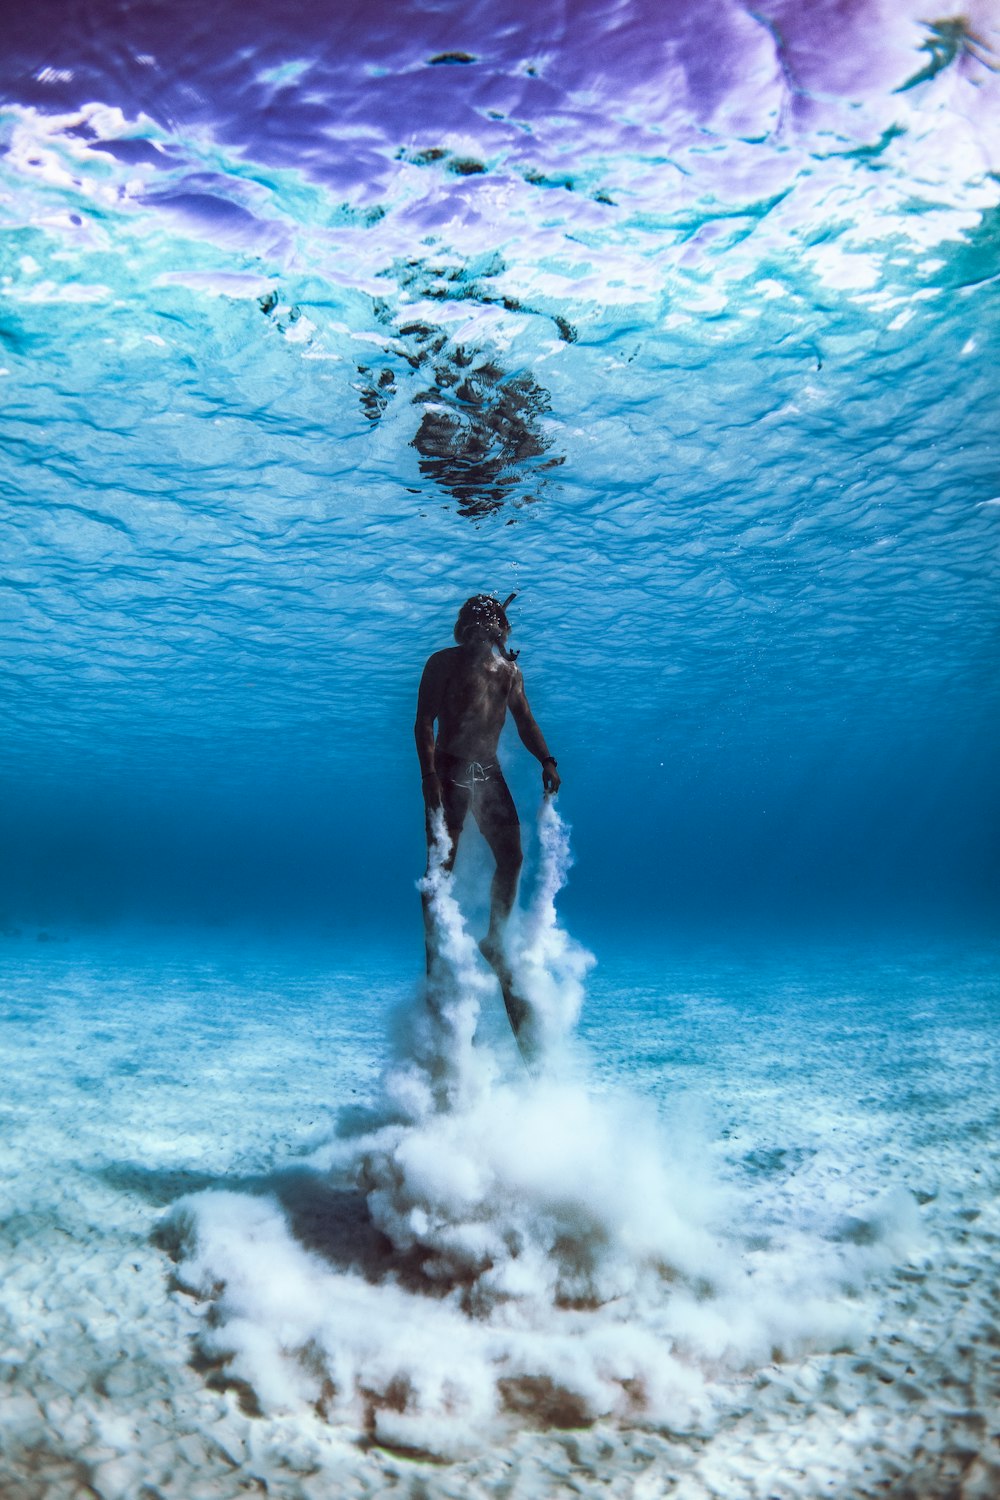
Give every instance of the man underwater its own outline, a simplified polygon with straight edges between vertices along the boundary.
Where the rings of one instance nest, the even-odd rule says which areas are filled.
[[[555,794],[561,785],[556,762],[529,707],[520,670],[506,644],[511,629],[505,611],[516,596],[512,594],[501,603],[489,595],[475,595],[462,605],[453,631],[457,645],[434,653],[426,663],[420,684],[414,733],[422,775],[428,849],[433,845],[433,813],[442,808],[450,848],[443,868],[452,870],[463,825],[469,808],[497,863],[492,883],[489,928],[479,947],[498,977],[515,1037],[519,1040],[529,1007],[513,992],[511,971],[504,950],[504,931],[513,906],[523,857],[518,813],[497,759],[498,740],[509,708],[523,744],[540,761],[544,793]],[[431,958],[429,896],[423,896],[429,967]]]

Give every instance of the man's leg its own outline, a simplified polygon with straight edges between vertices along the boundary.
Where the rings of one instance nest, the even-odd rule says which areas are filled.
[[[445,826],[450,847],[441,867],[448,873],[452,871],[457,855],[458,842],[469,804],[469,789],[454,784],[447,773],[441,773],[440,778]],[[425,891],[422,895],[422,901],[425,935],[425,952],[427,972],[430,972],[433,955],[431,903],[429,894]],[[425,828],[428,850],[428,873],[430,869],[430,858],[435,839],[432,810],[428,808],[425,815]]]
[[[497,976],[512,1029],[526,1063],[530,1063],[531,1057],[525,1025],[530,1013],[529,1005],[515,992],[513,975],[504,948],[504,931],[515,901],[519,876],[523,860],[518,815],[507,784],[497,768],[472,805],[478,825],[496,860],[496,870],[491,887],[491,906],[489,930],[478,946]]]
[[[473,812],[479,827],[497,862],[491,888],[491,905],[489,929],[483,947],[484,954],[489,949],[499,952],[502,947],[503,932],[514,904],[523,859],[518,814],[508,787],[497,767],[491,772],[490,779],[477,788],[477,795],[473,800]]]

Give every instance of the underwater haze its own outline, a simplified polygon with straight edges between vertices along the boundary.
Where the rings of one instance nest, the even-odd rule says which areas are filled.
[[[890,5],[457,5],[241,7],[229,3],[9,8],[3,69],[4,706],[5,861],[1,907],[15,921],[310,918],[345,929],[407,922],[423,841],[410,725],[422,660],[449,640],[458,604],[472,592],[520,593],[511,616],[530,698],[559,760],[580,851],[573,910],[610,926],[808,920],[989,921],[996,894],[997,550],[1000,504],[996,433],[998,235],[996,17],[991,5],[931,25],[920,6]]]
[[[959,14],[917,0],[39,0],[5,4],[0,58],[0,1489],[9,1500],[993,1500],[1000,1493],[1000,16],[995,0],[970,0]],[[500,756],[521,814],[526,860],[510,954],[536,1051],[526,1073],[478,943],[486,923],[490,862],[470,827],[452,879],[437,847],[423,882],[433,961],[427,976],[417,888],[426,861],[416,687],[470,594],[513,595],[510,640],[563,787],[543,800],[538,766],[509,726]]]

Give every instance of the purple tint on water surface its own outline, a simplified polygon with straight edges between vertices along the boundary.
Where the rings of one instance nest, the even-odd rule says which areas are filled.
[[[362,4],[231,4],[231,0],[58,5],[44,1],[9,18],[5,37],[7,100],[65,112],[96,100],[119,107],[128,119],[146,115],[167,131],[211,130],[215,138],[257,159],[301,168],[318,181],[363,183],[377,167],[376,156],[438,148],[487,170],[503,157],[528,161],[547,146],[566,169],[576,154],[621,149],[623,130],[666,148],[703,129],[760,138],[784,118],[815,115],[817,97],[859,99],[900,86],[910,76],[922,33],[916,0],[886,15],[884,7],[830,0],[805,7],[782,0],[767,0],[752,12],[728,0],[620,4],[599,0],[574,5],[494,3],[425,5],[384,0]],[[443,66],[434,59],[457,59],[464,64]]]

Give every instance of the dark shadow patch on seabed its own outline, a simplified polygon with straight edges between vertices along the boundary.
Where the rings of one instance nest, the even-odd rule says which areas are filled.
[[[133,1195],[160,1209],[168,1209],[183,1198],[213,1191],[277,1200],[286,1216],[290,1233],[301,1248],[322,1258],[339,1272],[356,1274],[371,1284],[383,1283],[391,1276],[406,1290],[436,1298],[443,1297],[448,1289],[423,1270],[424,1253],[418,1250],[399,1252],[371,1220],[364,1187],[334,1179],[327,1174],[300,1166],[240,1177],[181,1168],[152,1169],[133,1162],[117,1162],[101,1168],[95,1174],[116,1191]],[[161,1218],[150,1234],[151,1243],[176,1262],[181,1258],[185,1228],[176,1215],[169,1214]],[[174,1281],[173,1290],[190,1291]]]
[[[116,1191],[138,1197],[160,1209],[177,1208],[159,1216],[149,1241],[177,1266],[189,1250],[192,1221],[182,1200],[213,1192],[276,1200],[283,1209],[291,1235],[302,1249],[319,1257],[339,1272],[360,1276],[371,1285],[392,1283],[407,1292],[443,1302],[458,1290],[471,1291],[476,1273],[435,1277],[426,1271],[427,1251],[418,1245],[401,1252],[373,1223],[368,1209],[364,1171],[359,1187],[303,1167],[238,1177],[186,1169],[152,1169],[133,1162],[114,1162],[94,1173]],[[223,1323],[216,1300],[225,1287],[222,1280],[206,1291],[183,1281],[178,1271],[167,1274],[168,1291],[209,1302],[200,1329],[190,1337],[189,1367],[214,1391],[230,1393],[246,1416],[259,1417],[265,1414],[255,1386],[233,1368],[233,1351],[219,1345],[212,1335]],[[525,1394],[517,1381],[505,1382],[502,1389],[509,1409],[528,1415],[527,1394],[535,1393],[540,1403],[532,1418],[534,1425],[564,1427],[583,1425],[587,1413],[559,1401],[559,1391],[544,1380]],[[405,1390],[396,1408],[395,1380],[382,1393],[368,1392],[367,1434],[361,1446],[376,1445],[407,1456],[439,1461],[436,1454],[396,1443],[390,1445],[376,1435],[375,1414],[380,1404],[402,1411],[405,1405]],[[325,1420],[335,1389],[320,1350],[315,1350],[315,1372],[323,1381],[314,1408]],[[307,1364],[314,1358],[309,1343],[301,1353]]]
[[[151,1169],[135,1163],[121,1162],[102,1167],[97,1174],[113,1189],[136,1196],[159,1208],[166,1208],[184,1197],[214,1190],[277,1199],[287,1216],[292,1234],[302,1247],[323,1257],[342,1271],[353,1270],[371,1280],[381,1277],[393,1257],[389,1241],[372,1225],[363,1192],[334,1183],[327,1176],[302,1167],[240,1177],[181,1169]],[[154,1244],[175,1258],[179,1247],[179,1229],[170,1218],[157,1225],[151,1237]]]
[[[341,1272],[357,1274],[370,1283],[384,1282],[390,1276],[407,1289],[441,1295],[441,1291],[423,1274],[415,1256],[401,1256],[372,1222],[364,1193],[352,1186],[335,1183],[327,1176],[302,1167],[240,1177],[183,1169],[153,1169],[131,1162],[118,1162],[99,1169],[96,1174],[115,1190],[136,1196],[162,1210],[201,1193],[218,1192],[277,1200],[286,1215],[290,1233],[303,1250],[316,1255]],[[230,1368],[231,1352],[219,1353],[197,1333],[191,1339],[190,1367],[203,1378],[208,1389],[232,1393],[245,1415],[257,1417],[264,1415],[255,1388]],[[175,1264],[183,1259],[189,1227],[183,1213],[170,1212],[160,1217],[149,1238]],[[168,1277],[168,1290],[197,1298],[200,1294],[171,1271]],[[219,1317],[213,1305],[206,1314],[205,1327],[215,1328]]]

